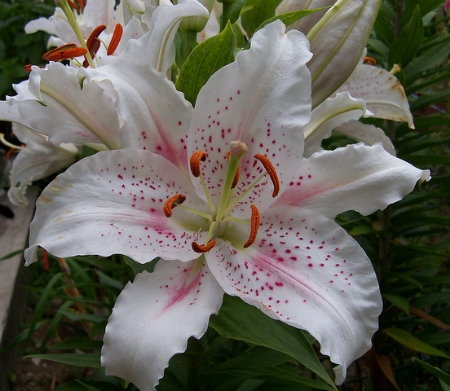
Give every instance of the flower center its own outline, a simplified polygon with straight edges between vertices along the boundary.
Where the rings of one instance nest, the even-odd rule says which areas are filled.
[[[265,172],[261,175],[244,191],[236,196],[234,189],[238,183],[240,171],[239,164],[241,159],[248,151],[247,145],[240,141],[232,141],[230,144],[230,149],[227,154],[228,160],[227,172],[223,186],[218,207],[216,208],[209,193],[206,183],[202,174],[201,164],[206,161],[207,156],[206,152],[199,150],[194,152],[190,159],[190,168],[194,177],[200,179],[210,210],[210,214],[206,213],[181,205],[186,200],[186,196],[182,194],[176,194],[168,199],[165,203],[163,209],[164,213],[168,218],[172,216],[173,210],[177,206],[202,216],[209,220],[209,228],[206,240],[206,244],[192,243],[192,247],[195,252],[200,253],[208,252],[216,245],[216,241],[215,237],[219,237],[224,231],[224,226],[229,221],[246,224],[250,225],[250,230],[248,239],[243,245],[244,248],[250,247],[255,241],[260,223],[260,213],[258,209],[254,204],[250,205],[251,211],[251,215],[250,219],[240,219],[230,215],[232,210],[261,180],[267,173],[273,184],[274,189],[272,193],[272,197],[276,197],[279,192],[280,185],[277,173],[273,165],[265,155],[259,154],[254,155],[254,158],[258,160],[265,168]]]

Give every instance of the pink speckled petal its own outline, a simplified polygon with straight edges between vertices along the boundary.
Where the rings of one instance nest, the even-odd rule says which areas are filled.
[[[169,197],[181,193],[187,197],[185,204],[195,208],[202,208],[203,202],[196,197],[193,187],[179,170],[164,158],[156,154],[140,150],[117,150],[98,153],[75,164],[53,181],[43,192],[37,202],[37,212],[31,225],[30,246],[24,253],[28,263],[35,262],[37,246],[41,246],[56,256],[63,257],[94,254],[104,256],[118,253],[126,255],[141,263],[146,263],[159,256],[164,259],[177,259],[181,261],[188,261],[198,257],[191,247],[193,241],[203,241],[203,234],[198,232],[204,225],[204,219],[178,208],[174,209],[172,217],[168,219],[163,212],[163,205]]]
[[[409,104],[404,90],[401,84],[397,78],[386,70],[369,65],[359,64],[349,78],[336,92],[348,91],[353,97],[363,99],[366,103],[367,109],[373,113],[375,117],[397,121],[406,121],[413,129],[413,119],[409,108]]]
[[[335,222],[310,210],[293,207],[269,208],[262,217],[256,242],[247,249],[233,251],[228,242],[222,241],[206,255],[207,262],[213,274],[226,293],[239,297],[248,303],[257,307],[269,316],[311,333],[321,343],[321,352],[329,356],[334,363],[340,364],[336,379],[337,384],[343,383],[347,366],[370,348],[372,335],[378,329],[378,317],[383,307],[376,277],[370,261],[358,244]]]
[[[93,70],[87,70],[87,79],[99,82],[111,82],[117,94],[116,108],[119,116],[123,119],[123,123],[120,134],[120,146],[127,148],[137,148],[160,154],[175,165],[187,175],[187,143],[186,139],[193,110],[191,105],[167,78],[164,74],[159,73],[145,65],[127,65],[125,68],[123,62],[115,62]]]
[[[213,75],[199,93],[196,103],[188,138],[188,150],[190,154],[196,150],[204,150],[208,155],[208,159],[201,165],[210,193],[220,193],[220,187],[224,180],[227,167],[226,153],[232,140],[240,140],[248,146],[249,150],[241,162],[240,182],[236,190],[239,195],[262,172],[262,165],[252,157],[257,153],[265,155],[271,160],[282,182],[281,189],[285,186],[284,181],[293,175],[302,155],[304,146],[302,130],[310,116],[310,76],[305,64],[311,57],[307,40],[301,33],[294,31],[284,34],[285,27],[281,22],[277,21],[258,31],[252,39],[251,48],[238,53],[234,62],[222,68]],[[269,183],[269,189],[265,186],[260,186],[250,193],[247,199],[263,209],[272,203],[272,191]],[[199,195],[203,194],[199,181],[193,182]],[[246,205],[241,213],[248,214],[249,209]]]
[[[314,154],[308,159],[303,160],[298,171],[290,183],[288,188],[275,204],[293,205],[310,208],[332,219],[340,213],[350,210],[354,210],[367,215],[385,207],[401,199],[413,190],[418,180],[429,180],[429,171],[419,169],[404,161],[393,156],[386,152],[380,143],[369,147],[360,143],[351,145],[331,151],[321,151]]]
[[[134,282],[127,285],[119,296],[107,325],[105,334],[101,361],[106,370],[107,375],[119,376],[133,383],[142,391],[153,391],[173,355],[182,352],[186,349],[188,338],[192,336],[199,338],[206,332],[210,315],[218,311],[222,303],[223,291],[209,271],[208,267],[195,260],[187,263],[172,261],[160,261],[152,274],[144,272],[136,276]]]

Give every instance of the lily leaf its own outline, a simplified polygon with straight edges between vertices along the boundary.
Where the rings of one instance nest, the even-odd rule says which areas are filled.
[[[224,66],[233,61],[236,39],[230,23],[221,33],[206,40],[194,48],[184,64],[176,84],[176,88],[180,91],[184,93],[186,99],[194,105],[198,94],[200,90],[206,83],[212,74]]]
[[[384,330],[384,334],[385,333],[398,342],[403,345],[413,350],[418,352],[441,357],[450,358],[449,356],[440,350],[433,347],[420,340],[408,332],[404,330],[396,328],[390,328]]]
[[[235,297],[225,296],[223,304],[218,314],[210,317],[210,326],[215,329],[218,333],[225,337],[244,341],[248,343],[267,347],[286,354],[294,358],[320,377],[334,388],[334,383],[330,378],[320,363],[306,335],[303,331],[293,328],[281,322],[273,320],[254,307],[246,304],[241,300]]]

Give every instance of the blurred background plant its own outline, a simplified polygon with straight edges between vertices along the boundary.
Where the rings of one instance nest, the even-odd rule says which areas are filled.
[[[406,125],[382,120],[363,120],[383,129],[393,142],[399,157],[423,169],[431,168],[433,179],[399,202],[370,216],[349,212],[338,216],[338,222],[357,239],[371,259],[377,272],[385,303],[372,350],[353,364],[341,390],[450,390],[450,284],[449,263],[450,125],[449,107],[450,85],[450,36],[449,19],[442,0],[384,0],[368,44],[368,55],[376,60],[378,66],[393,72],[403,85],[414,117],[415,130]],[[21,334],[13,344],[21,343],[23,355],[33,354],[59,363],[50,379],[46,389],[65,390],[133,390],[134,386],[104,375],[99,359],[103,331],[116,298],[124,285],[143,269],[152,271],[155,261],[143,266],[118,255],[109,259],[82,257],[61,260],[42,253],[43,262],[28,268],[32,278],[30,309]],[[199,341],[191,338],[186,352],[172,359],[158,390],[288,390],[333,389],[329,384],[316,381],[322,375],[315,362],[302,358],[308,356],[308,342],[303,335],[285,325],[263,319],[260,313],[232,298],[227,298],[218,316],[212,317],[208,333]],[[0,1],[0,95],[13,93],[10,85],[28,76],[23,67],[27,63],[39,64],[48,37],[40,33],[25,35],[23,27],[29,20],[53,14],[53,1]],[[263,340],[244,331],[249,320],[273,329],[274,340]],[[323,143],[329,149],[348,143],[345,138],[336,134]],[[277,344],[276,339],[290,340],[297,337],[297,354]],[[242,14],[256,6],[262,6],[266,0],[239,1]],[[270,1],[266,17],[272,16],[278,1]],[[20,390],[17,375],[13,375],[12,390]],[[332,366],[326,358],[320,359],[328,371]],[[241,311],[232,311],[238,305]]]

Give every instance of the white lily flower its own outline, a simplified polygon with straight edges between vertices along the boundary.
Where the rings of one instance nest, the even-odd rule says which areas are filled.
[[[85,6],[73,11],[75,19],[82,33],[83,37],[87,40],[89,36],[98,25],[106,25],[106,32],[110,34],[113,32],[115,24],[123,22],[119,16],[120,14],[115,8],[115,0],[87,0]],[[49,18],[40,17],[27,23],[25,27],[25,32],[29,34],[39,31],[44,31],[50,34],[49,46],[59,46],[66,43],[75,42],[79,42],[66,16],[60,7],[56,7],[53,15]],[[84,0],[80,2],[84,4]]]
[[[201,90],[187,126],[173,127],[172,111],[159,116],[159,127],[173,130],[155,142],[154,153],[143,149],[125,149],[102,152],[76,163],[44,190],[37,203],[36,216],[31,226],[30,246],[25,254],[28,264],[35,261],[38,245],[59,257],[93,254],[108,256],[115,253],[126,254],[141,264],[161,256],[153,274],[143,273],[125,287],[117,301],[107,326],[102,353],[102,362],[107,374],[123,377],[144,391],[153,390],[173,354],[184,351],[189,336],[200,337],[206,331],[209,317],[221,307],[223,292],[237,296],[273,318],[309,332],[321,343],[321,351],[336,363],[336,383],[343,383],[348,365],[370,348],[372,335],[378,327],[381,299],[376,277],[369,260],[360,247],[333,219],[337,214],[350,209],[370,213],[402,198],[426,173],[386,153],[381,146],[367,147],[360,144],[337,150],[317,153],[303,160],[303,128],[310,118],[310,76],[306,64],[310,57],[308,42],[302,34],[294,31],[284,34],[284,24],[275,22],[255,33],[250,49],[239,53],[234,62],[216,72]],[[171,107],[183,106],[181,95],[165,92],[172,100],[165,103]],[[166,82],[158,87],[157,95],[174,86]]]

